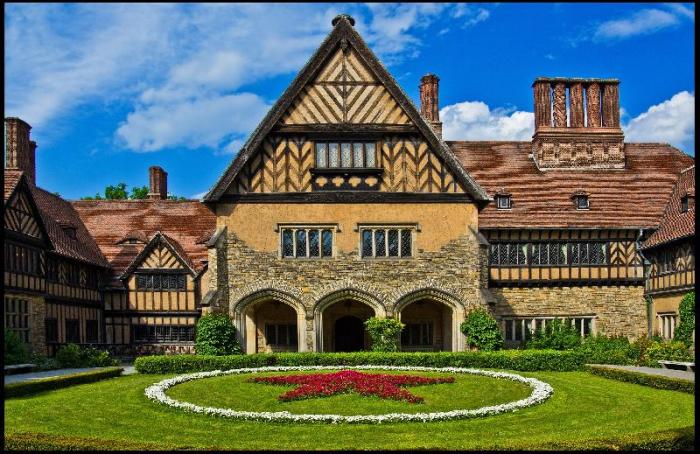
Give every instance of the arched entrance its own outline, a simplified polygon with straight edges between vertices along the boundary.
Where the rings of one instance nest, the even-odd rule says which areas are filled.
[[[373,316],[386,317],[386,310],[377,299],[365,292],[353,289],[345,289],[330,293],[320,299],[314,307],[314,314],[316,337],[315,350],[321,352],[370,350],[371,340],[364,327],[364,321]]]
[[[401,335],[400,347],[402,351],[460,351],[464,349],[464,341],[459,328],[460,323],[464,320],[464,307],[458,300],[449,294],[440,290],[429,288],[416,291],[404,296],[397,302],[395,310],[399,318],[405,327]]]
[[[290,352],[305,351],[304,339],[305,313],[302,306],[292,298],[280,292],[262,291],[248,296],[239,301],[232,312],[239,332],[240,341],[245,353]]]
[[[339,352],[344,352],[361,351],[364,347],[364,328],[363,321],[358,317],[351,315],[347,315],[339,318],[335,321],[334,328],[335,335],[334,338],[334,351]]]

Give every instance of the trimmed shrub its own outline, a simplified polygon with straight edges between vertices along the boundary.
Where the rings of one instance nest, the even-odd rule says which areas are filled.
[[[639,344],[630,342],[628,338],[624,336],[613,336],[597,335],[584,338],[581,343],[575,350],[583,355],[587,364],[604,364],[627,365],[636,364],[639,360],[641,348]]]
[[[493,351],[501,349],[503,345],[503,336],[496,320],[491,316],[489,312],[482,308],[476,308],[468,313],[467,317],[460,326],[460,330],[467,337],[467,344],[470,348],[474,348],[484,351]]]
[[[22,364],[27,362],[29,358],[29,353],[27,348],[13,331],[6,329],[4,333],[4,363],[8,365],[15,364]]]
[[[4,392],[6,397],[14,397],[23,396],[39,392],[53,390],[79,384],[94,382],[121,375],[123,369],[114,367],[102,370],[85,372],[76,374],[65,375],[43,379],[34,380],[4,385]]]
[[[662,342],[652,341],[646,350],[644,357],[640,358],[640,363],[644,365],[655,367],[659,367],[658,360],[664,360],[691,362],[695,360],[685,343],[677,341],[664,341]]]
[[[227,314],[208,314],[202,316],[197,323],[196,328],[195,350],[198,355],[224,355],[241,354],[242,350],[236,338],[236,330]]]
[[[341,366],[370,365],[413,366],[436,367],[466,367],[499,369],[523,371],[570,371],[583,369],[584,361],[582,354],[570,351],[534,350],[503,350],[492,352],[368,352],[336,353],[292,353],[215,356],[191,355],[168,355],[146,356],[137,358],[134,365],[137,371],[144,374],[164,374],[260,367],[277,365],[290,366],[320,365]]]
[[[372,340],[372,345],[371,350],[377,352],[395,352],[399,351],[399,336],[405,325],[398,320],[393,318],[387,318],[371,317],[364,322],[365,327],[369,334]]]
[[[531,338],[526,341],[526,349],[544,349],[565,350],[574,349],[580,346],[581,342],[581,337],[579,332],[568,320],[564,321],[559,319],[555,319],[545,325],[544,329],[536,330]]]
[[[118,365],[118,361],[110,356],[108,352],[89,347],[83,348],[75,344],[67,344],[60,347],[56,354],[54,361],[48,359],[44,362],[46,367],[42,368],[69,368],[92,367],[106,367]]]
[[[587,368],[593,374],[620,381],[628,382],[652,387],[660,389],[679,391],[692,394],[694,393],[695,387],[693,381],[657,375],[653,375],[618,369],[593,365]]]
[[[695,329],[695,292],[693,291],[685,294],[679,305],[679,323],[674,332],[674,340],[682,342],[689,347],[692,345],[692,334]]]

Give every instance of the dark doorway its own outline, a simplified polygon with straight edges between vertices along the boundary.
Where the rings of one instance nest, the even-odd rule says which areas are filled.
[[[344,316],[336,320],[335,325],[335,352],[346,352],[359,351],[363,350],[364,342],[364,328],[362,320],[360,318],[353,316]]]

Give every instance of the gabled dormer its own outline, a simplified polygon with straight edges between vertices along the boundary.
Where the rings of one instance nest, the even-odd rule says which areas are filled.
[[[5,179],[4,223],[5,237],[25,242],[30,242],[40,247],[50,248],[51,244],[36,203],[32,195],[28,181],[24,172],[13,170],[6,170],[4,175]]]

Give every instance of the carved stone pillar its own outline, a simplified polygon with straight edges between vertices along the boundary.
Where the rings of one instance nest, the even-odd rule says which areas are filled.
[[[557,82],[554,88],[554,127],[564,128],[567,127],[566,102],[566,85],[561,82]]]
[[[600,127],[601,123],[600,114],[600,86],[596,83],[590,83],[586,89],[587,109],[587,127]]]
[[[534,91],[534,97],[535,127],[537,128],[543,126],[547,127],[551,126],[551,107],[550,82],[535,82],[533,87]]]
[[[603,87],[603,99],[602,126],[607,127],[619,127],[619,92],[617,84],[605,84]]]
[[[581,82],[575,82],[570,87],[570,126],[576,128],[584,127],[584,116],[583,93],[583,88]]]

